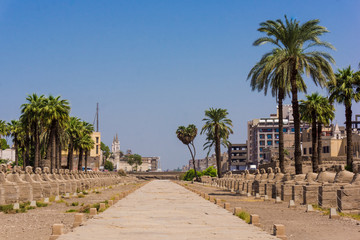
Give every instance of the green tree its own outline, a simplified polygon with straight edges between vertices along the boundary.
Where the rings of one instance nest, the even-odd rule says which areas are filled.
[[[141,155],[137,154],[134,154],[133,156],[135,164],[136,170],[137,172],[138,166],[142,165],[142,159]]]
[[[178,138],[183,144],[187,146],[191,154],[196,181],[200,181],[200,180],[197,173],[195,163],[196,150],[194,144],[194,140],[197,135],[197,129],[195,125],[193,124],[189,124],[187,127],[183,126],[179,126],[177,130],[176,129],[176,134]]]
[[[11,122],[9,122],[7,127],[8,129],[8,135],[12,137],[13,145],[14,143],[15,153],[15,165],[18,166],[19,144],[20,146],[19,141],[20,141],[19,136],[20,135],[22,130],[20,122],[17,120],[11,120]]]
[[[31,148],[31,143],[34,143],[34,169],[39,167],[41,155],[40,154],[40,134],[42,130],[41,122],[41,118],[44,105],[44,95],[39,96],[34,93],[26,98],[27,102],[21,105],[21,114],[22,114],[20,118],[22,122],[22,124],[28,128],[26,131],[29,138],[27,141],[28,146],[27,147],[28,152]],[[43,164],[41,162],[41,167]]]
[[[131,167],[133,171],[133,165],[135,164],[135,160],[133,155],[132,154],[128,154],[127,156],[126,154],[124,158],[127,163],[128,163]]]
[[[5,136],[7,135],[7,131],[8,131],[6,122],[2,120],[0,120],[0,139],[1,137],[1,136]]]
[[[101,141],[101,145],[100,148],[103,154],[103,162],[105,162],[105,160],[109,158],[111,154],[110,148],[102,142]]]
[[[6,140],[4,139],[0,139],[0,146],[1,150],[4,150],[10,148],[10,146],[8,145]]]
[[[205,111],[205,118],[202,120],[205,121],[205,125],[202,127],[201,134],[206,133],[208,142],[212,145],[211,140],[215,145],[215,150],[217,166],[218,174],[220,178],[222,177],[221,168],[221,161],[220,157],[221,153],[221,139],[224,139],[222,143],[228,143],[227,139],[228,139],[229,135],[233,133],[233,130],[230,128],[233,126],[231,120],[227,118],[228,113],[226,109],[216,108],[211,108]]]
[[[70,106],[68,101],[63,99],[59,96],[55,97],[49,94],[49,98],[44,98],[44,104],[42,112],[42,119],[41,119],[46,127],[48,135],[47,148],[46,153],[46,157],[50,162],[50,167],[51,171],[56,168],[59,168],[59,162],[58,155],[56,154],[59,149],[58,145],[61,143],[59,141],[61,128],[64,128],[65,124],[69,121]]]
[[[73,170],[73,154],[77,138],[78,138],[79,130],[81,126],[81,121],[79,118],[75,117],[70,117],[70,121],[69,121],[66,129],[66,133],[68,138],[68,152],[67,165],[68,169]]]
[[[109,171],[113,171],[114,169],[113,163],[110,161],[105,161],[104,168],[105,169]]]
[[[337,73],[335,74],[336,78],[336,82],[328,81],[328,89],[330,96],[329,98],[331,102],[335,101],[341,104],[345,105],[346,128],[347,144],[346,150],[347,152],[347,164],[348,168],[352,168],[353,157],[352,148],[352,128],[351,124],[352,114],[352,101],[358,102],[360,99],[360,72],[355,72],[351,69],[351,65],[347,68],[343,69],[339,69]]]
[[[93,125],[84,121],[81,121],[77,132],[77,136],[75,140],[74,139],[75,145],[75,149],[78,150],[78,170],[81,171],[82,169],[84,152],[87,147],[88,147],[87,144],[89,144],[89,137],[91,140],[91,135],[94,131],[94,129]]]
[[[287,72],[284,65],[275,60],[283,57],[283,55],[287,53],[283,50],[278,48],[274,48],[271,52],[264,55],[261,59],[251,70],[248,75],[248,79],[251,79],[251,83],[252,91],[256,90],[260,91],[264,91],[264,94],[267,95],[268,89],[271,88],[272,96],[276,98],[278,105],[279,138],[279,158],[280,168],[283,173],[285,172],[284,159],[284,144],[283,121],[283,102],[286,96],[290,95],[291,89],[290,81],[289,76],[285,73]],[[299,90],[306,91],[306,87],[301,77],[298,75],[298,82]]]
[[[211,176],[211,177],[215,177],[217,176],[217,172],[215,168],[212,166],[209,167],[202,172],[202,175]]]
[[[86,135],[82,140],[83,141],[82,145],[83,143],[83,148],[85,152],[85,172],[87,172],[88,164],[88,157],[90,153],[91,149],[95,148],[94,147],[95,142],[92,139],[90,135]]]
[[[316,85],[324,86],[327,79],[335,83],[335,79],[331,65],[334,61],[330,54],[318,50],[318,47],[323,47],[333,49],[332,45],[319,39],[319,37],[328,31],[325,27],[319,26],[319,20],[316,19],[308,21],[303,24],[294,19],[288,19],[285,15],[285,22],[279,19],[275,21],[271,20],[261,23],[258,31],[267,35],[256,40],[253,45],[258,46],[267,43],[269,43],[282,50],[283,54],[274,60],[280,66],[284,73],[289,78],[291,87],[295,135],[295,166],[296,174],[302,174],[302,165],[300,143],[300,120],[298,100],[297,94],[299,89],[299,77],[305,73],[307,76],[311,77]]]

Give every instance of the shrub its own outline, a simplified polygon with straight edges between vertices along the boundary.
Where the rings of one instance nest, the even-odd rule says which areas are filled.
[[[76,212],[78,211],[74,209],[70,209],[65,212],[68,213]]]
[[[126,176],[126,174],[124,170],[120,169],[120,171],[119,169],[117,173],[121,176]]]
[[[74,202],[70,205],[73,206],[78,206],[79,204],[79,202]]]
[[[13,211],[13,204],[9,204],[7,205],[0,205],[0,212],[8,213],[12,213]]]
[[[216,177],[217,175],[217,170],[212,166],[209,167],[201,173],[203,174],[201,175],[206,175],[212,177]]]
[[[105,169],[109,171],[113,171],[114,167],[112,162],[108,161],[105,161],[104,168]]]
[[[39,207],[46,207],[49,205],[46,203],[40,202],[36,202],[36,206]]]
[[[250,214],[244,211],[241,211],[237,216],[242,219],[247,223],[250,223]]]
[[[84,194],[80,194],[79,193],[78,198],[84,198],[86,196]]]
[[[345,170],[352,172],[353,170],[351,165],[346,165],[345,168]]]
[[[195,177],[195,173],[194,169],[191,169],[186,172],[184,177],[183,180],[188,181],[192,181]],[[201,171],[197,171],[198,178],[199,177],[203,176],[202,175]]]

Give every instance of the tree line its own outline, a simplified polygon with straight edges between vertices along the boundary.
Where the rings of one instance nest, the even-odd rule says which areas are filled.
[[[21,105],[21,114],[19,119],[13,120],[7,123],[0,119],[0,136],[10,136],[14,145],[15,151],[15,160],[14,165],[19,166],[33,166],[34,171],[36,167],[49,167],[51,171],[62,168],[61,159],[63,149],[68,151],[66,168],[82,170],[83,160],[85,160],[85,172],[87,169],[88,158],[90,154],[90,150],[94,147],[94,142],[90,136],[94,131],[93,125],[76,117],[70,116],[70,104],[68,100],[63,99],[59,96],[55,97],[51,95],[47,96],[41,95],[33,94],[27,96],[25,103]],[[74,154],[75,150],[78,154],[78,166],[74,166]]]
[[[317,173],[319,162],[321,165],[321,138],[322,126],[327,124],[334,119],[334,109],[333,104],[336,102],[345,105],[347,148],[346,146],[347,164],[347,169],[351,170],[353,161],[352,144],[352,128],[351,124],[352,114],[352,102],[360,101],[360,72],[352,70],[350,66],[343,69],[339,69],[334,74],[332,66],[336,62],[329,53],[319,50],[323,48],[328,49],[335,49],[330,43],[320,40],[321,35],[330,32],[324,27],[319,25],[320,21],[316,19],[308,21],[302,24],[295,19],[289,19],[285,15],[285,21],[279,19],[275,21],[271,20],[261,23],[258,31],[266,35],[256,40],[252,45],[259,46],[267,43],[273,46],[272,50],[264,54],[251,70],[248,76],[252,90],[264,91],[265,96],[270,88],[279,106],[279,156],[280,168],[284,173],[284,150],[282,104],[286,96],[291,97],[294,121],[295,153],[294,152],[296,174],[302,174],[302,163],[300,143],[300,124],[302,120],[312,124],[312,157],[313,171]],[[317,93],[306,95],[306,100],[298,101],[298,92],[306,92],[307,88],[304,76],[310,78],[316,85],[327,89],[329,96],[322,96]]]

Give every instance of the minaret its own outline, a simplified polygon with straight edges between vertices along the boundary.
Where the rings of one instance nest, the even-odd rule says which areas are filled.
[[[120,143],[118,138],[118,134],[117,133],[113,140],[112,147],[112,152],[115,153],[120,152]]]

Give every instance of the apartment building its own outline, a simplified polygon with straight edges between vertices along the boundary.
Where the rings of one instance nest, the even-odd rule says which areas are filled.
[[[247,143],[243,144],[231,144],[228,149],[228,153],[229,169],[230,171],[239,170],[245,170],[250,163],[248,160],[248,150]]]

